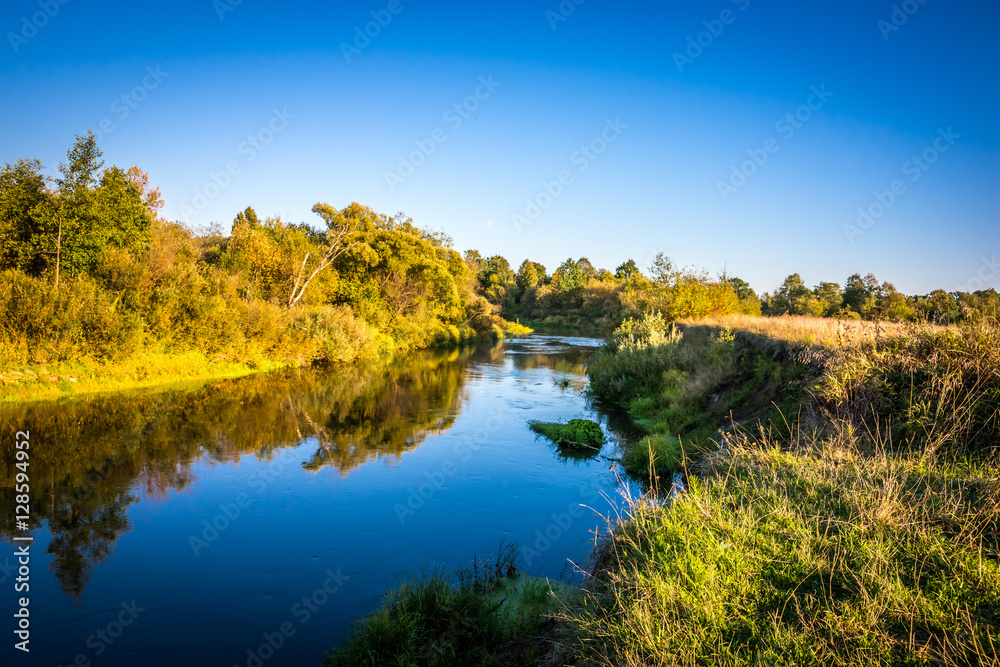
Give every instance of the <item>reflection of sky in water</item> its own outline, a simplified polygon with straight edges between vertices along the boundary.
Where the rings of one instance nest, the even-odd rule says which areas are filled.
[[[525,338],[511,339],[504,342],[505,352],[509,354],[542,353],[553,354],[581,348],[600,348],[604,343],[603,339],[549,335],[534,335]]]

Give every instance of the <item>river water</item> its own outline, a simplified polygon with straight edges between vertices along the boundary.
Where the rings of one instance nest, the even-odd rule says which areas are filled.
[[[320,664],[325,651],[344,637],[353,622],[378,606],[382,593],[401,576],[434,565],[459,566],[517,539],[525,573],[579,582],[597,530],[620,505],[628,484],[605,456],[614,457],[626,427],[585,400],[586,363],[600,339],[535,334],[490,348],[414,355],[388,366],[326,370],[304,369],[157,392],[15,408],[1,411],[0,585],[3,614],[0,665],[254,666]],[[17,560],[11,536],[24,534],[14,525],[14,431],[30,429],[31,529],[29,592],[15,592]],[[529,431],[528,420],[557,421],[579,417],[600,421],[608,438],[601,456],[571,457]],[[30,597],[30,654],[13,649],[17,597]]]

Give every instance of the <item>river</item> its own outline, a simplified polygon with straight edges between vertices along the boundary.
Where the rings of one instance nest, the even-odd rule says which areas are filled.
[[[3,409],[3,422],[0,578],[4,617],[0,665],[184,665],[316,665],[399,577],[432,565],[460,566],[514,539],[520,544],[524,572],[578,583],[597,531],[616,510],[627,486],[611,461],[627,428],[584,398],[586,361],[602,342],[598,339],[537,334],[489,348],[413,355],[387,366],[297,370],[161,391]],[[14,431],[30,430],[31,526],[29,593],[15,593],[14,518]],[[600,421],[608,438],[602,455],[573,458],[528,430],[528,420],[557,421],[579,417]],[[14,649],[12,614],[21,595],[30,597],[30,655]]]

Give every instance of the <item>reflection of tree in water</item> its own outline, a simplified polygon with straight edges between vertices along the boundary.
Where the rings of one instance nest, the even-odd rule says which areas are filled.
[[[31,528],[47,524],[52,537],[48,550],[53,556],[52,569],[65,595],[80,597],[96,566],[113,553],[116,539],[130,528],[126,509],[141,497],[164,497],[169,490],[183,490],[195,479],[190,466],[200,460],[233,461],[249,453],[267,460],[282,447],[298,445],[310,436],[318,436],[318,452],[302,466],[312,470],[331,464],[343,475],[378,456],[398,456],[422,443],[428,433],[450,428],[457,414],[467,352],[415,355],[387,366],[299,370],[214,383],[192,391],[96,398],[76,403],[11,407],[1,412],[5,423],[31,425]],[[0,441],[0,536],[10,538],[14,533],[15,477],[13,437]]]
[[[114,545],[118,537],[130,528],[125,508],[137,499],[126,488],[101,489],[100,493],[84,500],[57,504],[54,510],[48,517],[52,538],[46,551],[54,555],[50,569],[54,572],[64,594],[79,598],[92,575],[94,566],[104,561],[106,557],[112,554]]]
[[[342,401],[327,415],[321,426],[312,424],[320,445],[311,460],[302,464],[308,471],[332,464],[343,475],[378,456],[391,456],[397,459],[405,452],[420,445],[430,433],[438,433],[452,426],[458,413],[460,389],[465,369],[464,358],[458,362],[459,355],[455,353],[446,360],[431,365],[407,363],[400,370],[385,375],[382,382],[372,383],[350,401]]]

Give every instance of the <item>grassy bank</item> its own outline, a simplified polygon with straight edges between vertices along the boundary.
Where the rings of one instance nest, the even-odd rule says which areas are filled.
[[[642,389],[623,401],[635,414],[659,416],[651,441],[689,438],[701,453],[657,460],[664,469],[686,468],[689,491],[667,504],[652,498],[636,505],[598,550],[584,612],[562,618],[577,634],[571,649],[581,664],[634,665],[659,664],[816,664],[833,665],[1000,664],[1000,470],[1000,333],[994,323],[953,329],[865,324],[835,325],[807,318],[731,319],[685,323],[668,335],[656,323],[608,345],[602,363],[590,368],[596,391],[605,392],[615,374],[633,372]],[[751,426],[720,423],[714,404],[731,402],[740,381],[770,379],[753,386],[777,404],[798,405],[777,424],[761,415]],[[716,447],[697,439],[714,425]],[[754,373],[774,362],[782,369]]]
[[[325,663],[329,667],[358,667],[372,665],[437,665],[453,667],[490,667],[504,665],[551,665],[552,634],[555,630],[554,616],[562,600],[569,600],[579,594],[577,590],[562,583],[526,576],[518,571],[517,545],[511,544],[494,555],[453,572],[435,568],[403,581],[397,588],[390,590],[382,607],[366,618],[346,642],[328,654]]]
[[[6,367],[0,370],[0,404],[6,404],[79,398],[91,395],[164,387],[193,382],[227,379],[288,367],[288,363],[263,360],[246,363],[212,359],[197,350],[180,353],[158,352],[112,361],[100,361],[85,359],[79,361]]]
[[[522,635],[539,644],[531,663],[499,652],[490,664],[598,665],[1000,665],[1000,329],[990,321],[960,328],[844,323],[808,318],[728,318],[674,323],[651,315],[622,325],[589,365],[594,396],[623,405],[650,432],[623,452],[626,465],[652,489],[599,542],[582,595],[571,605],[560,606],[548,631]],[[687,491],[670,500],[661,483],[675,470],[686,473]],[[400,653],[389,653],[356,664],[390,664]],[[374,633],[376,615],[361,625],[361,635]],[[427,589],[421,581],[407,596]]]
[[[169,387],[195,382],[228,379],[293,367],[306,366],[314,362],[310,359],[274,359],[257,354],[246,356],[209,355],[200,350],[176,351],[151,350],[123,358],[99,359],[84,357],[77,361],[58,361],[49,363],[0,366],[0,405],[79,398],[91,395]],[[504,338],[532,333],[529,328],[512,325],[508,330],[491,331],[481,335],[470,335],[465,339],[439,341],[434,347],[447,349],[484,344],[494,344]],[[391,355],[382,348],[334,363],[344,364],[371,360],[375,358],[389,359]]]

